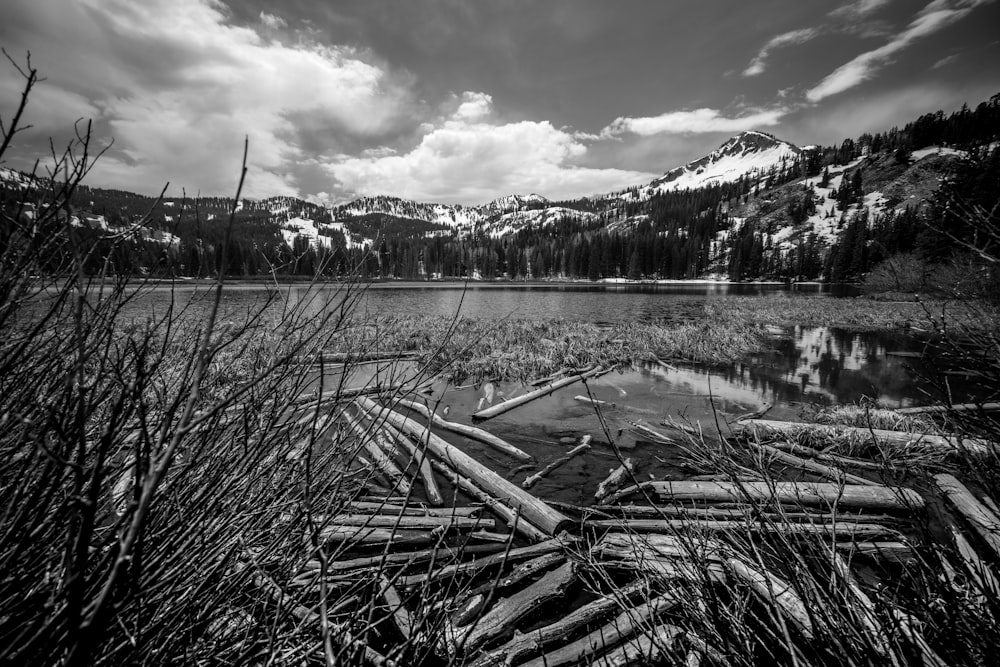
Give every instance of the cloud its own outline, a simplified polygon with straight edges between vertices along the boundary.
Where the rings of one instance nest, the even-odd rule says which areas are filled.
[[[113,149],[98,162],[87,182],[155,193],[166,183],[209,194],[233,192],[245,135],[250,137],[250,159],[246,195],[296,194],[296,168],[301,161],[330,147],[313,143],[320,137],[373,144],[380,137],[412,122],[412,110],[418,107],[406,77],[395,74],[369,54],[348,47],[324,45],[299,34],[284,43],[258,33],[281,24],[280,18],[262,13],[259,24],[247,27],[233,23],[224,4],[215,0],[81,0],[55,10],[30,0],[14,0],[9,33],[24,41],[5,44],[13,53],[34,46],[33,55],[44,81],[30,110],[43,118],[34,137],[37,146],[44,146],[40,132],[69,127],[80,116],[92,117],[101,132],[95,143],[114,141]],[[0,72],[0,88],[5,98],[15,82],[8,72]]]
[[[818,84],[806,92],[807,99],[812,102],[817,102],[854,87],[874,77],[880,69],[890,62],[893,56],[921,38],[934,33],[960,20],[977,7],[986,4],[993,0],[933,0],[921,10],[905,29],[889,42],[881,47],[861,54],[838,68],[826,77]]]
[[[852,20],[857,20],[865,18],[887,5],[892,0],[857,0],[829,12],[830,16]]]
[[[613,137],[628,133],[646,136],[661,134],[676,134],[726,132],[737,132],[763,126],[775,126],[787,112],[786,108],[779,107],[770,109],[759,109],[738,117],[724,117],[719,110],[708,108],[670,112],[653,117],[641,117],[637,118],[621,117],[602,130],[602,137]]]
[[[392,194],[417,200],[473,204],[486,202],[502,194],[538,192],[552,199],[572,198],[619,189],[655,177],[649,173],[612,169],[585,168],[573,164],[587,153],[587,148],[571,131],[556,128],[547,121],[494,122],[490,95],[466,91],[454,113],[429,127],[417,146],[405,153],[372,154],[360,157],[344,156],[325,165],[325,169],[344,191],[356,194]]]
[[[274,30],[287,27],[287,22],[281,17],[261,11],[259,17],[260,20],[263,25],[268,28]]]
[[[772,50],[785,46],[805,43],[820,34],[820,30],[816,28],[805,28],[780,34],[769,40],[742,73],[744,77],[750,77],[762,74],[766,70],[765,63]]]

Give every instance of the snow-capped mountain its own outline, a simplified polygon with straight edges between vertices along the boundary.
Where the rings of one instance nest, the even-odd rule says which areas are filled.
[[[671,170],[637,191],[629,191],[620,196],[626,199],[644,199],[659,192],[701,188],[721,183],[738,181],[742,176],[761,181],[771,169],[780,169],[783,164],[790,164],[801,155],[802,149],[766,133],[755,131],[745,131],[729,139],[718,148],[702,158]]]

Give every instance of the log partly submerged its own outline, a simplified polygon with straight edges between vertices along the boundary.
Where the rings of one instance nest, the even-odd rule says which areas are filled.
[[[500,438],[482,429],[476,427],[445,420],[422,403],[405,399],[398,399],[398,403],[421,414],[432,421],[433,425],[483,443],[520,460],[528,461],[533,458],[524,451]]]
[[[935,483],[954,507],[963,517],[985,544],[993,553],[994,557],[1000,558],[1000,518],[983,504],[954,476],[946,473],[942,473],[934,476]]]
[[[614,495],[612,499],[617,500],[642,490],[658,495],[661,499],[675,501],[730,502],[774,502],[815,506],[855,507],[869,509],[899,510],[924,508],[924,500],[918,493],[910,489],[812,482],[731,482],[651,481],[623,489]]]
[[[541,500],[523,490],[433,433],[427,428],[414,420],[382,407],[366,397],[360,397],[359,400],[366,408],[404,432],[425,443],[428,450],[499,501],[515,509],[533,525],[549,535],[554,535],[572,523],[570,519]]]
[[[565,454],[547,465],[545,468],[527,477],[522,484],[522,488],[529,489],[542,478],[557,468],[563,465],[578,455],[590,449],[591,435],[584,435],[581,439],[580,443]]]
[[[625,458],[622,465],[610,472],[609,476],[599,484],[598,488],[595,494],[595,500],[600,502],[612,492],[620,487],[634,475],[635,468],[631,458]]]
[[[793,437],[800,433],[813,433],[833,437],[847,437],[864,442],[875,440],[876,444],[895,447],[909,447],[915,445],[922,445],[940,448],[945,451],[984,454],[991,452],[991,445],[985,441],[958,437],[844,426],[755,419],[737,421],[733,430],[764,434],[775,433]]]
[[[603,372],[601,365],[591,370],[558,380],[548,385],[509,400],[479,411],[473,414],[473,419],[481,421],[492,418],[532,401],[547,395],[561,388],[593,377]]]

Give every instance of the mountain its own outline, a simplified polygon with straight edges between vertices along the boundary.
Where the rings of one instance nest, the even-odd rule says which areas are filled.
[[[626,192],[623,197],[627,199],[644,199],[658,193],[688,189],[696,189],[723,183],[732,183],[748,178],[754,183],[762,181],[768,174],[798,160],[803,153],[803,149],[766,133],[755,131],[745,131],[729,139],[718,148],[705,156],[682,166],[672,169],[644,187]]]

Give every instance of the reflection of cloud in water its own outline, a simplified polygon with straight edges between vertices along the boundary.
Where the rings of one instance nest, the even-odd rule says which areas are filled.
[[[917,362],[913,359],[887,355],[892,351],[920,351],[921,341],[901,332],[855,332],[834,328],[797,326],[774,334],[766,350],[750,355],[740,363],[710,369],[694,366],[665,373],[664,381],[683,390],[707,394],[710,376],[712,393],[720,398],[756,407],[763,403],[782,405],[801,402],[826,404],[855,402],[865,397],[877,399],[889,408],[926,403],[929,399],[911,367]]]

